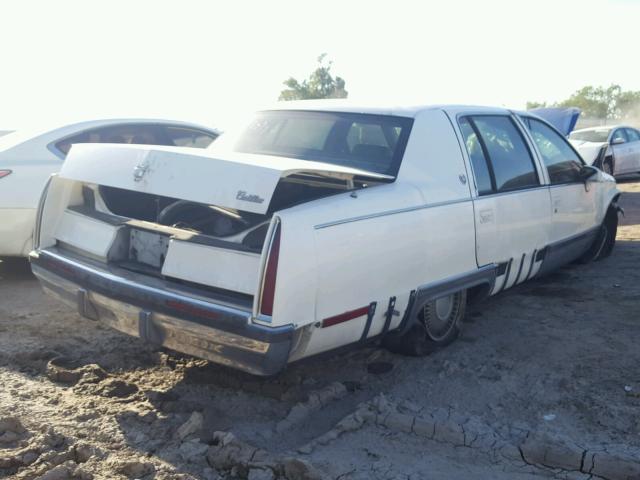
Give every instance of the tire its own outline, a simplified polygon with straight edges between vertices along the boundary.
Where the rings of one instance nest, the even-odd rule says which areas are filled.
[[[618,222],[618,217],[616,209],[610,207],[608,210],[604,220],[593,243],[587,251],[579,260],[580,263],[587,263],[600,260],[609,256],[614,248],[616,238]]]
[[[614,175],[613,170],[613,165],[612,160],[609,158],[604,161],[602,166],[602,170],[606,173],[613,176]]]
[[[617,210],[610,207],[603,223],[603,227],[605,231],[605,238],[602,246],[595,259],[596,261],[601,260],[609,256],[612,252],[615,245],[618,225],[618,215]]]
[[[467,295],[466,289],[443,298],[425,303],[419,310],[418,318],[414,319],[414,323],[405,334],[401,336],[391,333],[383,340],[383,345],[392,352],[412,356],[425,356],[448,345],[456,339],[460,334],[462,326],[462,321],[465,315]]]

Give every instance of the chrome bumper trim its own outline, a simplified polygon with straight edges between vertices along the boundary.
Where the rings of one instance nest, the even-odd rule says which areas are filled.
[[[39,250],[31,253],[30,258],[33,272],[41,282],[45,290],[74,307],[85,317],[98,320],[122,332],[171,349],[203,358],[257,375],[272,375],[281,370],[287,363],[294,335],[293,326],[267,327],[251,323],[251,311],[210,302],[139,283],[117,275],[111,271],[68,258],[54,251]]]

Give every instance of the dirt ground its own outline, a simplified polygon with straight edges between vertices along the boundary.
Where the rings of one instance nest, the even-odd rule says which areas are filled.
[[[173,352],[159,350],[96,324],[45,296],[24,261],[6,260],[0,264],[0,477],[28,479],[247,479],[427,479],[640,478],[640,318],[640,182],[620,182],[626,214],[618,233],[618,242],[611,258],[588,265],[572,265],[549,277],[530,282],[470,308],[461,340],[428,358],[398,357],[374,346],[346,354],[298,363],[272,379],[255,378]]]

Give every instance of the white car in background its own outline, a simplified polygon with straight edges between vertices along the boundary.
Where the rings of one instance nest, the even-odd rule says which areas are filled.
[[[578,259],[586,261],[607,257],[614,248],[619,191],[613,178],[592,166],[587,166],[561,133],[534,115],[499,108],[426,106],[387,108],[329,101],[280,104],[280,108],[259,112],[238,135],[226,134],[206,150],[131,145],[77,145],[45,191],[38,214],[31,268],[47,291],[76,307],[81,314],[144,340],[260,375],[274,374],[294,361],[340,347],[382,339],[391,350],[420,356],[453,342],[461,328],[468,296],[493,295]]]
[[[26,256],[32,248],[32,235],[37,205],[44,186],[51,174],[59,170],[73,144],[86,143],[148,144],[205,148],[221,133],[217,130],[194,124],[168,120],[113,119],[82,122],[36,132],[16,131],[0,137],[0,256]]]
[[[611,126],[592,127],[573,131],[569,136],[569,140],[588,164],[593,165],[612,175],[632,174],[640,173],[640,130],[628,126],[619,125]]]

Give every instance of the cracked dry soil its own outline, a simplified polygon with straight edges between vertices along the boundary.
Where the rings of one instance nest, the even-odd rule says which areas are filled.
[[[320,479],[429,479],[640,478],[640,350],[636,344],[640,335],[640,182],[620,181],[626,216],[621,222],[616,249],[610,258],[590,265],[571,265],[552,275],[523,285],[469,308],[462,339],[428,358],[399,357],[373,346],[352,352],[293,365],[276,378],[259,379],[173,352],[157,349],[89,321],[42,294],[25,261],[5,260],[0,263],[0,478],[57,480],[72,479]]]

